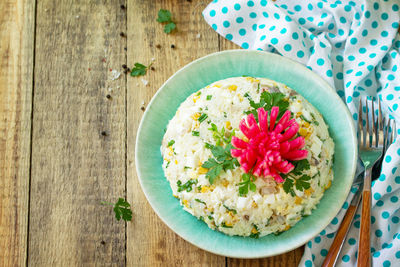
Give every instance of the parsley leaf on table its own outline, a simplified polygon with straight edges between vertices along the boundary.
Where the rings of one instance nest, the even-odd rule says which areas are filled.
[[[174,22],[170,22],[164,26],[164,32],[168,34],[172,32],[176,27],[176,24]]]
[[[176,30],[176,25],[172,20],[172,15],[170,11],[169,10],[161,9],[160,9],[158,13],[158,16],[157,21],[161,23],[167,23],[164,27],[164,32],[168,34],[172,32],[175,28]]]
[[[140,63],[135,63],[134,66],[136,67],[132,68],[131,72],[131,76],[141,76],[146,74],[147,73],[147,69],[151,66],[152,62],[149,66],[146,66]]]
[[[121,198],[119,198],[117,202],[115,204],[108,202],[104,202],[106,201],[101,202],[102,205],[110,205],[114,207],[113,210],[114,210],[116,219],[119,221],[121,218],[126,221],[131,221],[132,219],[132,210],[130,209],[130,205],[125,199]]]

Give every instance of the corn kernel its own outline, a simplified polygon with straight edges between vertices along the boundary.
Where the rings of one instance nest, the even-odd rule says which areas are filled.
[[[223,87],[219,84],[215,84],[214,87],[220,88]]]
[[[326,184],[325,189],[329,189],[330,188],[332,183],[331,180],[329,180],[327,186]]]
[[[194,120],[198,120],[198,119],[201,115],[201,114],[197,112],[195,113],[190,117]]]
[[[178,162],[175,158],[175,163],[177,166]]]
[[[286,225],[285,230],[286,231],[290,229],[292,227],[290,225]]]
[[[310,187],[309,189],[304,190],[304,193],[308,196],[310,196],[314,191],[314,189]]]
[[[226,128],[229,130],[233,129],[232,128],[231,123],[230,121],[226,121],[225,124]]]
[[[300,204],[301,204],[303,199],[297,196],[295,198],[295,204],[299,205]]]
[[[207,193],[208,192],[210,188],[207,186],[202,186],[200,191],[202,192],[200,193]]]
[[[258,231],[254,226],[251,231],[252,234],[257,234],[258,232]]]
[[[303,125],[306,129],[307,128],[311,125],[307,122],[304,122]]]
[[[199,167],[198,170],[198,174],[206,174],[208,171],[208,169],[201,167]]]
[[[257,208],[258,207],[257,203],[253,201],[251,206],[254,208]]]
[[[184,199],[186,200],[183,200],[182,202],[184,205],[185,206],[188,208],[189,208],[188,200]]]
[[[238,96],[240,102],[242,102],[244,99],[242,95],[240,94],[236,95]]]
[[[230,184],[229,183],[227,180],[223,180],[222,183],[223,186],[226,187]]]
[[[299,130],[299,134],[304,137],[306,137],[308,133],[307,129],[303,128],[300,128]]]
[[[299,118],[302,114],[302,112],[297,112],[296,114],[296,118]]]
[[[227,88],[232,91],[236,91],[237,89],[237,85],[231,85]]]
[[[200,97],[200,95],[196,96],[193,97],[193,102],[196,103],[196,102]]]
[[[229,227],[232,226],[233,226],[233,224],[229,222],[226,222],[225,225]]]

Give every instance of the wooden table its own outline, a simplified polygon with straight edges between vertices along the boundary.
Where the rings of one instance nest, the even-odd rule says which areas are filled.
[[[146,105],[163,82],[185,64],[210,53],[238,47],[218,35],[205,22],[201,14],[208,1],[166,0],[73,1],[69,0],[1,0],[0,8],[0,266],[110,266],[254,266],[296,266],[302,255],[302,248],[279,256],[256,260],[240,260],[218,256],[199,249],[185,241],[165,226],[152,210],[140,188],[136,174],[134,158],[136,131],[143,113],[141,107]],[[133,207],[133,221],[127,223],[116,220],[111,207],[99,205],[101,201],[116,201],[118,197],[126,197]],[[153,59],[155,67],[142,78],[149,82],[146,87],[141,79],[123,74],[116,80],[112,69],[122,73],[122,64],[132,66],[136,61],[148,65]],[[179,31],[168,35],[164,33],[162,25],[155,21],[160,8],[171,10]]]

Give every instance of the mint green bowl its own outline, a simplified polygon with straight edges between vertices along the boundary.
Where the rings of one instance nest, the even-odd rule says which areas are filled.
[[[194,61],[181,69],[168,79],[155,95],[148,106],[140,124],[136,141],[136,166],[141,186],[149,202],[154,210],[167,226],[184,239],[196,246],[213,253],[225,256],[239,258],[258,258],[271,256],[287,252],[301,246],[321,232],[331,221],[340,210],[350,190],[357,162],[357,150],[356,135],[352,118],[347,108],[332,88],[320,77],[302,65],[281,56],[265,52],[241,50],[230,50],[209,55]],[[335,143],[334,179],[331,187],[325,193],[319,204],[312,214],[298,222],[293,228],[277,236],[271,235],[256,239],[228,235],[209,229],[207,225],[182,209],[178,200],[173,197],[169,184],[164,175],[162,168],[162,158],[160,152],[161,141],[168,122],[174,115],[178,107],[189,95],[215,81],[223,79],[243,75],[248,75],[254,77],[265,77],[285,84],[300,93],[320,111],[329,127],[330,133]]]

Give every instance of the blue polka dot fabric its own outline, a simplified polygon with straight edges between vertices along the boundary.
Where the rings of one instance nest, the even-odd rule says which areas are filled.
[[[310,0],[298,1],[281,0],[276,2],[268,0],[214,0],[203,12],[205,20],[221,35],[244,48],[272,52],[290,58],[303,64],[321,76],[332,86],[347,105],[356,123],[358,116],[358,105],[360,97],[371,96],[370,101],[381,100],[383,109],[400,127],[400,45],[399,23],[400,19],[400,2],[387,0],[330,1],[326,0]],[[400,167],[400,141],[398,137],[390,146],[384,158],[381,176],[372,184],[371,237],[371,255],[374,266],[400,266]],[[327,253],[342,219],[357,189],[353,187],[341,210],[326,229],[306,244],[304,255],[299,266],[320,266]],[[337,266],[356,266],[361,208],[357,213],[339,258]]]

